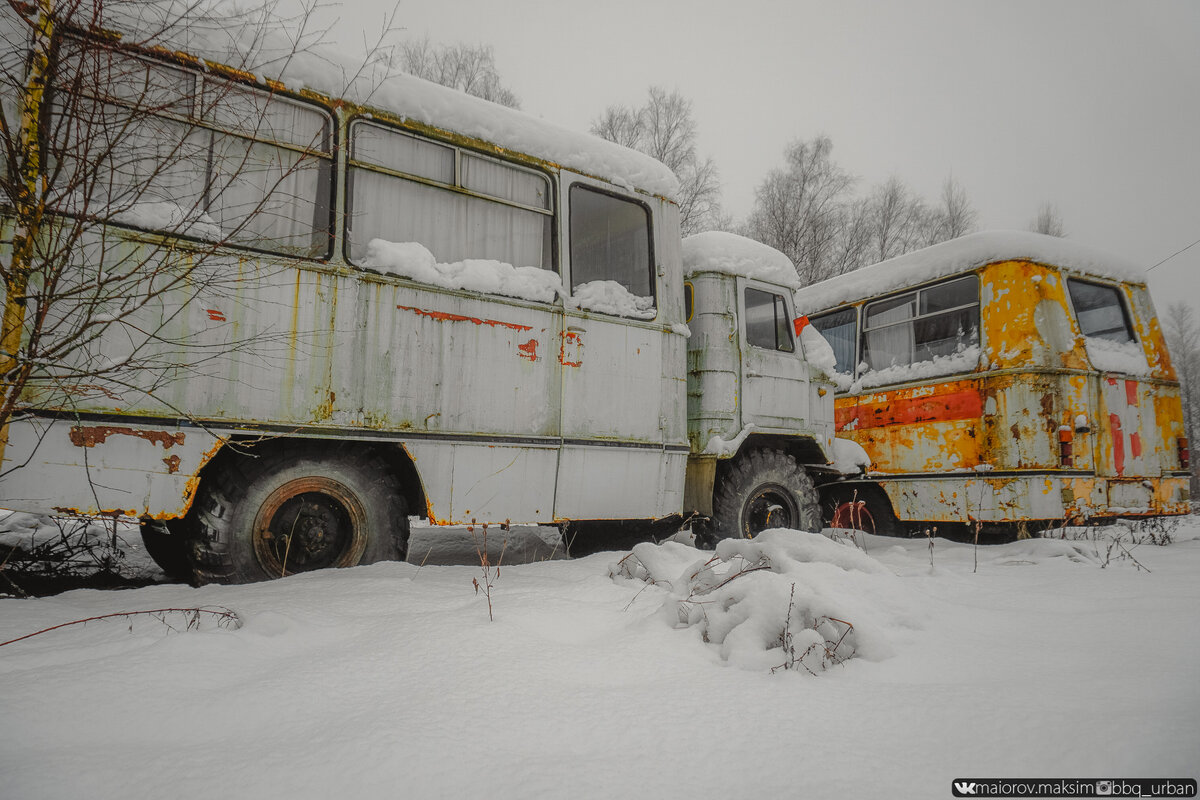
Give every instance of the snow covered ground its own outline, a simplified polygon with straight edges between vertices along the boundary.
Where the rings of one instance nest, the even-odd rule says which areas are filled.
[[[566,561],[522,544],[533,563],[502,567],[492,589],[495,622],[473,585],[479,566],[382,564],[237,587],[162,585],[118,592],[76,591],[46,599],[0,599],[0,642],[87,616],[164,607],[222,606],[237,612],[243,627],[172,633],[154,619],[112,620],[68,627],[0,647],[0,795],[13,798],[252,798],[601,797],[683,798],[788,797],[949,797],[954,777],[1196,777],[1200,767],[1200,521],[1188,518],[1168,546],[1136,545],[1123,527],[1080,533],[1098,541],[1031,540],[990,547],[885,538],[773,532],[708,553],[674,542]],[[782,625],[792,642],[793,657],[777,646]],[[1108,543],[1119,534],[1133,558]],[[841,637],[831,659],[822,652]],[[436,560],[454,561],[450,546]]]

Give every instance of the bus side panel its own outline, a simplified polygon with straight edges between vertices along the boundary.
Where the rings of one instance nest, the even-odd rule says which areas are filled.
[[[979,379],[967,379],[907,388],[837,400],[835,414],[837,435],[857,441],[871,455],[873,471],[898,474],[935,473],[973,469],[981,464],[983,398]]]
[[[431,523],[439,525],[462,524],[477,522],[532,524],[549,522],[553,515],[554,484],[558,461],[558,451],[555,445],[507,445],[444,441],[436,439],[406,440],[405,447],[420,474],[428,507],[423,510]],[[418,514],[419,509],[410,509],[410,514]]]
[[[190,506],[196,487],[195,475],[221,445],[217,437],[198,427],[156,426],[124,421],[97,423],[27,417],[10,422],[4,465],[7,472],[0,481],[3,506],[35,513],[123,514],[129,516],[167,518],[182,516]]]

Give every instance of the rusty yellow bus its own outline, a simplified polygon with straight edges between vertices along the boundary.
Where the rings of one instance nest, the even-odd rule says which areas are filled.
[[[1030,233],[996,232],[970,235],[808,287],[797,294],[797,307],[830,342],[837,357],[836,433],[861,445],[872,463],[862,474],[825,485],[821,499],[826,522],[897,534],[937,526],[945,532],[966,524],[975,530],[1002,533],[1105,518],[1180,514],[1189,511],[1188,446],[1183,424],[1179,386],[1141,270],[1117,258],[1065,240]]]

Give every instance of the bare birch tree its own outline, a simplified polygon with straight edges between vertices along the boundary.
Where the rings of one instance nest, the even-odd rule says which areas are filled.
[[[6,161],[0,179],[0,223],[9,242],[0,249],[0,275],[5,283],[0,341],[0,459],[8,442],[10,420],[29,406],[67,414],[91,396],[154,398],[160,389],[253,342],[219,323],[223,318],[206,299],[236,297],[246,254],[268,253],[280,258],[321,255],[331,248],[333,121],[286,96],[282,87],[247,74],[267,65],[279,75],[291,60],[318,43],[321,34],[308,30],[313,5],[288,18],[272,3],[234,15],[209,13],[205,5],[164,0],[7,0],[0,12],[4,51],[0,69],[0,144]],[[224,65],[178,54],[177,43],[235,42],[223,53]],[[270,258],[255,258],[258,271],[270,270]]]
[[[680,183],[679,204],[682,231],[685,236],[727,224],[720,215],[720,175],[712,158],[700,158],[696,149],[697,128],[692,111],[692,102],[676,91],[668,92],[663,87],[650,87],[646,104],[640,107],[610,106],[591,126],[591,133],[619,144],[636,149],[659,160],[674,172]]]
[[[512,108],[520,108],[520,103],[516,94],[503,85],[496,66],[492,47],[484,44],[466,44],[436,45],[426,38],[404,42],[397,51],[398,67],[409,74]]]
[[[1058,237],[1063,237],[1067,236],[1060,213],[1054,204],[1048,202],[1042,204],[1039,208],[1037,214],[1030,224],[1030,228],[1032,232]]]

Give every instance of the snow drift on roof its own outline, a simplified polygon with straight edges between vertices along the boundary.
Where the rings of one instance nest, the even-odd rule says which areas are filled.
[[[1146,280],[1144,269],[1120,257],[1061,238],[1020,231],[994,231],[968,235],[866,267],[813,285],[799,291],[795,297],[799,313],[813,313],[845,303],[903,288],[997,261],[1022,259],[1065,268],[1092,275],[1141,283]]]
[[[108,10],[104,26],[125,32],[156,31],[145,44],[154,44],[255,73],[261,79],[277,80],[293,90],[309,89],[328,96],[344,98],[356,104],[380,109],[418,122],[477,139],[612,182],[623,187],[675,199],[679,181],[665,165],[647,155],[586,133],[565,129],[522,112],[392,70],[380,59],[366,67],[343,49],[321,45],[297,51],[286,31],[270,25],[248,24],[239,16],[237,24],[222,24],[224,7],[220,2],[184,12],[178,0],[147,0],[131,5],[116,4]],[[163,33],[163,20],[178,19],[184,13],[187,23],[172,25]]]
[[[682,252],[685,274],[707,271],[736,275],[767,281],[798,289],[800,282],[795,267],[789,258],[778,250],[754,240],[728,232],[710,231],[686,237],[682,243]]]

